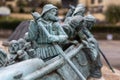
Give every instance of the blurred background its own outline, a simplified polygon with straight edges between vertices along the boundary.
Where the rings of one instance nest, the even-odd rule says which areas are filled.
[[[48,3],[52,3],[53,4],[59,8],[59,16],[61,19],[64,18],[64,17],[69,9],[69,6],[70,4],[75,6],[80,3],[84,4],[86,8],[86,11],[89,12],[96,17],[97,21],[95,27],[93,27],[91,31],[100,44],[100,46],[103,51],[108,58],[109,62],[110,61],[112,65],[113,66],[119,69],[120,69],[120,61],[119,63],[120,57],[120,20],[120,0],[0,0],[0,40],[2,45],[2,41],[7,40],[12,34],[20,23],[23,21],[32,19],[32,17],[30,13],[35,11],[40,12],[41,12],[43,6]],[[17,36],[17,33],[16,34]]]

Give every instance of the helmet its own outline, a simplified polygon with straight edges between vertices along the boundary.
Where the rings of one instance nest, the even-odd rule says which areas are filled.
[[[21,38],[17,41],[20,43],[25,43],[27,41],[25,39]]]
[[[79,12],[84,13],[85,11],[85,6],[82,4],[78,4],[76,8],[75,9],[74,13],[72,14],[74,15]]]
[[[95,17],[90,14],[88,14],[88,15],[84,17],[85,23],[86,24],[87,24],[87,26],[86,27],[90,30],[92,28],[96,21]],[[87,23],[86,23],[86,22],[87,22]]]
[[[77,15],[76,17],[75,15],[69,23],[70,26],[75,29],[79,27],[79,28],[82,27],[83,20],[84,20],[82,16],[81,15]]]
[[[43,10],[41,14],[42,17],[47,11],[48,11],[52,9],[57,9],[57,7],[51,4],[46,4],[43,8]]]
[[[14,44],[18,44],[18,41],[16,40],[12,40],[11,42],[10,40],[10,45]]]
[[[95,24],[96,20],[95,17],[90,14],[88,14],[88,15],[84,17],[84,20],[91,22],[94,22]]]

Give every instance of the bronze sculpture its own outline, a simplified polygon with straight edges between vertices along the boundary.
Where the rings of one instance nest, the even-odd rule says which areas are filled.
[[[20,64],[21,64],[25,65],[24,61],[25,62],[29,65],[30,65],[29,69],[33,69],[35,70],[31,73],[26,69],[24,70],[28,71],[28,75],[23,74],[26,73],[20,69],[21,73],[17,70],[14,71],[19,73],[15,75],[13,77],[19,80],[47,80],[59,80],[57,79],[64,80],[85,80],[89,78],[90,77],[94,77],[98,78],[102,77],[100,68],[101,70],[102,65],[100,61],[99,51],[98,48],[98,44],[96,40],[89,30],[92,28],[95,23],[95,18],[91,15],[84,16],[85,12],[85,6],[81,4],[74,8],[73,9],[72,13],[68,14],[65,19],[64,24],[65,25],[61,25],[57,16],[57,7],[51,4],[46,4],[43,8],[43,10],[41,14],[37,12],[32,13],[32,15],[34,19],[30,20],[29,29],[27,33],[25,34],[24,38],[17,40],[19,41],[14,41],[10,44],[9,49],[9,53],[13,55],[11,56],[16,58],[11,61],[16,61],[21,63],[13,64],[13,66]],[[28,63],[29,61],[27,62],[27,58],[34,62],[41,62],[32,66],[31,67],[31,63]],[[39,58],[39,60],[37,61],[30,58]],[[35,65],[40,67],[38,70],[34,67]],[[12,75],[10,74],[9,76],[5,75],[5,76],[9,77]],[[71,45],[66,46],[67,43]],[[63,44],[65,44],[65,47],[63,47]],[[39,65],[42,63],[44,65]],[[9,69],[9,65],[7,68]],[[0,72],[4,72],[4,69],[3,71]],[[12,77],[11,80],[13,80]]]
[[[58,55],[59,53],[58,49],[54,46],[57,45],[57,42],[62,42],[66,40],[67,39],[67,35],[66,34],[60,26],[59,21],[58,23],[58,18],[56,17],[57,11],[57,7],[56,7],[51,4],[47,4],[49,5],[45,5],[43,8],[43,10],[40,17],[39,14],[38,14],[33,13],[33,18],[34,16],[35,21],[32,21],[31,20],[29,29],[28,34],[28,39],[29,41],[33,41],[34,40],[37,44],[38,48],[37,46],[36,53],[36,57],[38,57],[44,60],[48,60]],[[46,30],[45,32],[41,27],[41,26],[45,28]],[[48,34],[45,33],[47,32]],[[37,18],[36,16],[37,15]]]
[[[65,23],[69,24],[68,25],[63,27],[68,34],[70,35],[69,33],[73,33],[72,35],[75,35],[73,36],[78,35],[79,37],[80,38],[76,40],[80,41],[85,44],[85,47],[83,49],[84,54],[86,54],[88,62],[90,66],[90,76],[93,77],[100,78],[101,76],[101,69],[102,65],[100,59],[100,57],[98,49],[98,44],[94,37],[90,32],[89,29],[90,31],[91,27],[95,24],[95,17],[94,17],[91,15],[90,14],[84,17],[85,9],[86,8],[82,5],[80,4],[76,7],[75,11],[74,11],[72,16],[65,19]]]

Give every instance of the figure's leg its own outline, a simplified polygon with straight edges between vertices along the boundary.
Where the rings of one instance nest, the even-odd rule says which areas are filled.
[[[92,63],[90,73],[91,71],[91,75],[89,76],[96,78],[100,78],[102,75],[101,71],[102,65],[102,63],[100,59],[100,55],[98,53],[97,59],[93,62]]]
[[[100,54],[94,49],[96,48],[84,48],[83,50],[86,54],[86,56],[89,62],[90,66],[90,77],[99,78],[103,75],[101,75],[101,70],[102,64],[100,58]],[[94,55],[96,55],[96,59],[95,56]]]

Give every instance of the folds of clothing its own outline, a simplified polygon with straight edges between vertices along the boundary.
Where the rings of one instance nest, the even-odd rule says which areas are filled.
[[[57,56],[59,54],[59,50],[53,45],[57,45],[58,44],[57,43],[62,42],[63,42],[67,39],[67,35],[62,28],[58,22],[48,22],[42,19],[41,18],[38,22],[32,21],[31,22],[29,26],[28,37],[29,40],[31,41],[35,41],[37,44],[37,49],[36,47],[34,57],[37,57],[43,59],[51,58]],[[55,36],[59,38],[58,41],[54,42],[51,40],[50,39],[43,29],[42,30],[41,26],[45,28],[48,32],[50,35]],[[53,44],[54,43],[56,43],[57,44]],[[39,26],[38,24],[39,22]]]
[[[28,39],[31,41],[35,40],[36,42],[36,43],[40,44],[45,43],[53,43],[51,42],[53,41],[49,40],[48,35],[46,35],[45,31],[42,30],[41,26],[46,28],[46,29],[50,35],[56,36],[60,39],[59,40],[58,42],[62,42],[66,39],[67,39],[66,37],[65,39],[63,38],[68,36],[67,35],[62,28],[58,22],[48,22],[41,19],[38,23],[40,24],[38,26],[37,23],[35,21],[31,21],[29,27],[28,35]],[[62,35],[63,37],[61,37]]]
[[[38,46],[38,47],[35,51],[35,55],[39,58],[43,59],[52,58],[58,55],[59,53],[60,55],[59,49],[58,49],[54,46],[58,44],[41,44],[39,45]]]

